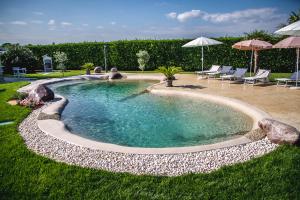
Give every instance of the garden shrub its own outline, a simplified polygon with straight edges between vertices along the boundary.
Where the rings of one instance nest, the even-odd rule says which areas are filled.
[[[182,48],[182,45],[191,40],[185,39],[178,39],[174,40],[148,40],[114,41],[105,43],[103,42],[94,42],[72,43],[45,45],[33,45],[29,47],[38,59],[41,67],[42,65],[42,56],[46,54],[52,56],[55,51],[62,51],[66,53],[69,59],[65,64],[70,69],[79,69],[85,62],[91,62],[98,66],[104,66],[104,59],[103,46],[107,44],[107,63],[109,68],[116,67],[120,70],[137,70],[139,65],[136,58],[136,53],[141,49],[145,50],[151,55],[147,65],[147,70],[153,70],[161,66],[176,66],[181,67],[185,71],[191,71],[200,70],[201,62],[200,48]],[[221,38],[214,38],[224,43],[220,45],[204,47],[204,66],[207,68],[213,64],[227,65],[231,65],[235,67],[245,67],[249,66],[251,52],[238,50],[231,48],[233,44],[244,39],[241,37],[223,37]],[[269,69],[273,72],[291,72],[295,70],[295,49],[272,49],[259,52],[259,67]],[[273,37],[270,42],[274,44],[282,38]]]

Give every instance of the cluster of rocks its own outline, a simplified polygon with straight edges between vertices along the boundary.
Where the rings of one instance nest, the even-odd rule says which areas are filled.
[[[143,174],[160,175],[175,176],[188,173],[203,172],[209,172],[217,169],[223,166],[246,161],[255,157],[260,156],[273,150],[279,145],[275,144],[272,144],[267,138],[249,143],[225,148],[192,153],[170,154],[130,154],[114,152],[110,152],[78,146],[56,138],[41,131],[37,125],[37,117],[43,108],[35,110],[21,123],[19,130],[28,148],[31,149],[37,153],[58,161],[81,166],[118,172],[128,172],[136,174]]]
[[[54,93],[51,89],[46,86],[42,84],[39,84],[41,85],[37,85],[34,89],[31,90],[26,98],[21,101],[20,100],[20,105],[32,107],[34,108],[35,107],[44,104],[44,102],[49,101],[54,99]]]
[[[46,86],[41,84],[42,85],[39,85],[34,89],[29,92],[28,98],[38,101],[45,101],[43,102],[49,101],[54,99],[54,93],[51,89]]]
[[[112,67],[108,76],[109,79],[122,79],[124,76],[119,72],[118,71],[116,67],[113,67],[113,69]],[[99,66],[98,66],[94,68],[94,74],[101,74],[102,70],[103,69]],[[90,75],[89,73],[88,75]]]

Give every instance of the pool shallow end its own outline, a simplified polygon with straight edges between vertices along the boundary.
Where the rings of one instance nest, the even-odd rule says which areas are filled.
[[[218,104],[222,104],[228,106],[237,110],[244,113],[252,118],[253,122],[252,130],[259,128],[258,125],[258,121],[265,118],[271,118],[271,116],[264,112],[251,105],[246,103],[239,100],[226,97],[201,93],[189,91],[182,91],[163,89],[150,89],[149,91],[154,94],[160,95],[163,96],[180,96],[192,98],[198,98],[214,102]]]

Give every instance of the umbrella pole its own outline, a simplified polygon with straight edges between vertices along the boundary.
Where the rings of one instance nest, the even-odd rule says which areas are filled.
[[[297,57],[296,63],[297,67],[296,81],[296,88],[298,85],[299,76],[298,78],[299,75],[299,48],[296,49]]]
[[[256,49],[254,52],[254,69],[253,73],[255,74],[257,70],[258,54],[258,52]]]
[[[250,76],[251,78],[251,74],[253,62],[253,49],[252,47],[251,55],[250,68]]]
[[[203,73],[203,63],[204,59],[203,52],[203,45],[201,49],[202,49],[202,55],[201,59],[202,63],[202,75]]]

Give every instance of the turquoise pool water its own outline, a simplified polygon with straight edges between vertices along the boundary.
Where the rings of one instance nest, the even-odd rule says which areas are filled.
[[[61,85],[53,88],[56,92],[68,98],[69,103],[65,108],[62,114],[62,119],[64,122],[73,133],[94,140],[126,146],[143,147],[172,147],[191,146],[216,142],[232,136],[240,132],[249,131],[252,126],[252,120],[248,116],[229,107],[217,104],[204,100],[179,97],[175,97],[159,96],[144,92],[145,88],[154,83],[149,81],[117,81],[113,82],[103,81],[87,81],[69,85]]]

